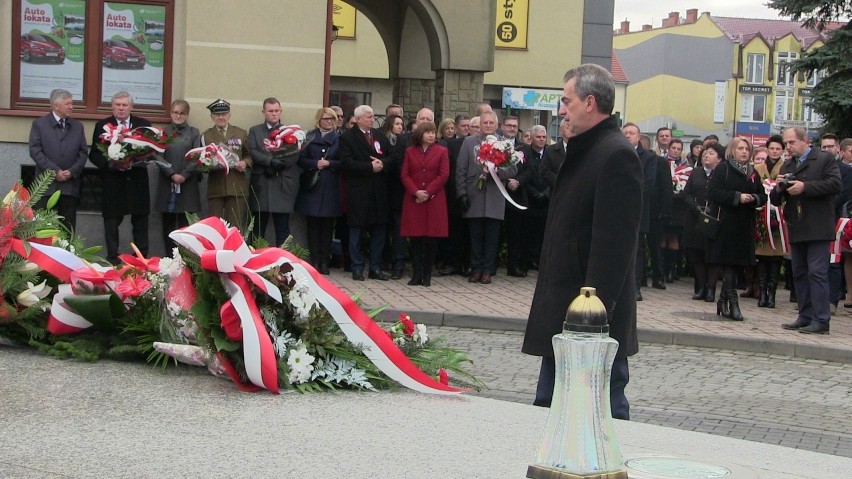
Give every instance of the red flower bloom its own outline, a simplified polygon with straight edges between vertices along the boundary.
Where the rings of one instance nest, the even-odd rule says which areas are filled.
[[[404,333],[408,336],[412,336],[415,330],[415,326],[413,322],[408,315],[404,314],[400,314],[400,321],[403,325],[404,329]]]
[[[447,372],[442,368],[438,370],[438,374],[439,382],[445,385],[449,385],[449,376]]]
[[[135,250],[136,256],[124,254],[118,256],[127,265],[134,268],[143,273],[148,271],[159,272],[159,264],[160,258],[156,257],[148,259],[145,258],[135,244],[131,242],[131,247]]]
[[[151,287],[151,283],[143,278],[131,275],[120,282],[115,288],[116,292],[125,297],[137,297],[143,294]]]

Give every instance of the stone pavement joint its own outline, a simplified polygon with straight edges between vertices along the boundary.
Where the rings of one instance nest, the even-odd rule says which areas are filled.
[[[852,309],[838,308],[838,314],[832,317],[830,335],[806,335],[782,329],[781,323],[794,321],[797,314],[784,289],[778,291],[776,309],[758,308],[755,299],[740,298],[739,302],[746,320],[742,322],[724,320],[716,315],[716,304],[692,300],[692,278],[685,278],[668,285],[666,290],[643,288],[644,301],[637,303],[639,340],[644,342],[751,352],[852,364]],[[538,273],[532,270],[527,278],[508,277],[502,269],[489,285],[470,283],[462,276],[433,277],[431,287],[407,286],[407,276],[401,280],[354,282],[348,273],[333,269],[330,279],[349,294],[359,293],[364,304],[371,306],[389,306],[378,318],[384,321],[396,321],[400,312],[409,313],[415,321],[430,325],[493,330],[524,331]]]

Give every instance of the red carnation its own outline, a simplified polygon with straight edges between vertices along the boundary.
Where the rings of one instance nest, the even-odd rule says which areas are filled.
[[[449,376],[447,372],[442,368],[438,370],[438,375],[439,381],[441,384],[448,385],[449,383]]]

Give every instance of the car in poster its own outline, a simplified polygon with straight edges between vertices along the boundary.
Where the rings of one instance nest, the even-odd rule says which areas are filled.
[[[104,40],[103,49],[103,65],[106,67],[115,68],[122,66],[141,69],[145,67],[146,59],[145,54],[135,45],[128,41],[117,39]]]
[[[27,62],[38,62],[55,63],[60,64],[64,62],[66,54],[65,49],[55,40],[47,35],[31,33],[21,35],[20,52],[20,60]]]

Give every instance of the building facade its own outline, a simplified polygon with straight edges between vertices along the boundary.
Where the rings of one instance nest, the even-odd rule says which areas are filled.
[[[804,28],[794,21],[716,17],[691,8],[682,19],[678,12],[671,12],[658,29],[645,24],[640,31],[629,32],[629,22],[623,22],[613,39],[613,47],[630,82],[627,91],[626,119],[638,124],[643,131],[653,133],[661,126],[671,127],[676,135],[688,140],[714,134],[725,142],[734,136],[746,137],[761,146],[770,135],[790,126],[802,126],[814,132],[821,126],[821,120],[809,106],[810,90],[824,77],[824,72],[814,72],[810,75],[793,74],[789,63],[824,44],[826,34]]]

